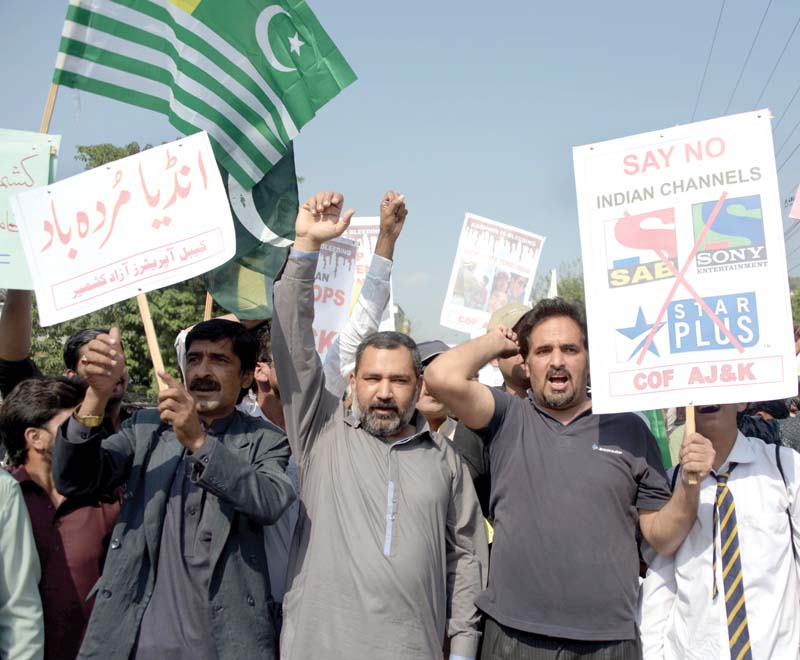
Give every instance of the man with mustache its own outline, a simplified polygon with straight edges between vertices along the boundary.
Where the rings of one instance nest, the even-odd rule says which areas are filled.
[[[423,416],[414,411],[420,389],[421,359],[413,339],[398,332],[380,332],[369,336],[358,346],[351,383],[354,392],[352,414],[325,388],[325,377],[313,338],[314,276],[321,244],[344,233],[353,212],[341,216],[343,197],[329,191],[312,197],[301,208],[296,219],[296,243],[275,286],[272,346],[289,440],[298,466],[301,505],[289,570],[289,587],[285,597],[281,655],[284,660],[378,658],[382,660],[440,660],[446,636],[450,640],[451,658],[475,658],[479,638],[478,614],[473,602],[484,582],[487,545],[478,503],[463,462],[445,438],[428,430]],[[386,231],[398,235],[405,219],[405,210]],[[405,199],[401,195],[389,203],[398,210]]]
[[[236,404],[252,382],[256,353],[256,339],[239,323],[217,319],[195,325],[186,338],[186,388],[167,373],[158,374],[167,387],[158,394],[158,409],[140,410],[115,434],[105,438],[100,425],[107,402],[124,366],[119,349],[119,330],[112,327],[107,341],[87,353],[87,395],[60,431],[56,442],[53,471],[57,490],[68,497],[93,497],[126,486],[118,523],[114,529],[103,574],[95,587],[97,598],[78,658],[121,660],[232,660],[277,657],[262,526],[274,523],[293,498],[293,489],[284,471],[290,452],[285,438],[265,422],[236,410]]]
[[[428,388],[471,428],[478,430],[490,447],[492,487],[490,506],[494,515],[494,536],[488,588],[476,602],[487,617],[482,658],[514,659],[570,657],[616,659],[641,657],[635,622],[639,566],[636,537],[637,525],[645,539],[662,553],[675,553],[696,517],[699,486],[682,479],[671,499],[656,443],[643,421],[633,414],[593,415],[586,388],[588,380],[587,332],[582,309],[559,298],[541,300],[517,325],[518,333],[503,326],[443,354],[425,371]],[[522,355],[531,388],[527,399],[470,380],[473,373],[490,359]],[[710,471],[714,453],[707,440],[696,434],[686,439],[680,453],[683,475],[694,472],[702,480]]]
[[[676,660],[689,657],[718,658],[797,658],[800,645],[800,586],[797,581],[800,522],[800,453],[747,436],[737,429],[737,412],[744,410],[745,404],[724,404],[695,407],[696,431],[709,439],[716,452],[712,471],[700,484],[700,508],[685,542],[673,557],[660,555],[652,560],[644,586],[641,632],[646,660]],[[670,477],[676,481],[683,469],[674,468]]]

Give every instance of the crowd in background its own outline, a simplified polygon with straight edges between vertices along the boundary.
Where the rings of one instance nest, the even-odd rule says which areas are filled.
[[[162,372],[157,406],[130,413],[123,404],[128,381],[119,328],[82,330],[64,343],[64,375],[41,375],[31,359],[31,293],[10,290],[0,320],[0,434],[6,470],[0,472],[0,659],[157,658],[164,660],[416,658],[796,658],[800,652],[800,621],[797,549],[800,428],[797,400],[697,406],[695,432],[687,434],[683,409],[608,415],[592,413],[588,361],[588,331],[581,306],[555,297],[529,306],[517,300],[495,307],[485,335],[453,348],[438,340],[418,342],[399,332],[377,332],[389,295],[394,249],[408,215],[404,196],[390,191],[380,201],[380,231],[374,256],[351,317],[322,361],[316,353],[313,331],[314,279],[320,245],[344,233],[352,216],[339,193],[324,192],[305,201],[296,219],[296,241],[274,286],[274,317],[256,324],[216,318],[186,329],[176,340],[182,378]],[[488,388],[475,375],[488,363],[498,368],[503,384]]]

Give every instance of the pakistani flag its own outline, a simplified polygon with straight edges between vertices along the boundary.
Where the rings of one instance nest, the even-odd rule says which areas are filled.
[[[271,302],[268,296],[274,278],[285,260],[286,248],[294,241],[294,224],[298,209],[298,191],[292,146],[289,151],[252,190],[246,190],[234,179],[223,174],[235,220],[237,253],[233,260],[205,274],[206,287],[216,302],[225,309],[236,314],[239,319],[264,319],[272,316]]]
[[[168,115],[170,123],[186,135],[206,130],[221,165],[244,190],[252,189],[287,152],[292,139],[323,105],[354,80],[356,76],[303,0],[70,0],[54,75],[54,83],[102,95]]]

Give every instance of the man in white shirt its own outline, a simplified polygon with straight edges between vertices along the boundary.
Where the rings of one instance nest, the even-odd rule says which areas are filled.
[[[702,481],[697,519],[682,546],[673,557],[653,556],[644,586],[641,632],[645,660],[775,658],[798,658],[800,651],[800,598],[796,550],[800,547],[800,507],[799,500],[800,454],[788,448],[766,444],[758,438],[745,437],[737,428],[736,416],[743,403],[696,407],[696,431],[710,440],[716,452],[712,473]]]

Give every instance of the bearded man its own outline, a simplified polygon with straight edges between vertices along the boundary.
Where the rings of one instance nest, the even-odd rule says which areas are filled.
[[[390,332],[373,333],[358,346],[351,383],[354,395],[351,413],[325,388],[325,377],[313,337],[314,277],[321,244],[344,233],[354,212],[340,216],[343,197],[329,191],[310,198],[299,211],[296,223],[296,242],[274,292],[272,347],[289,441],[298,465],[301,504],[283,607],[284,617],[281,651],[283,660],[373,658],[385,660],[441,659],[446,636],[450,640],[451,658],[475,658],[479,637],[475,599],[485,582],[487,545],[477,498],[464,464],[445,438],[428,430],[425,418],[414,409],[420,393],[422,364],[415,342],[405,334]],[[398,215],[396,229],[398,234],[406,214]]]

